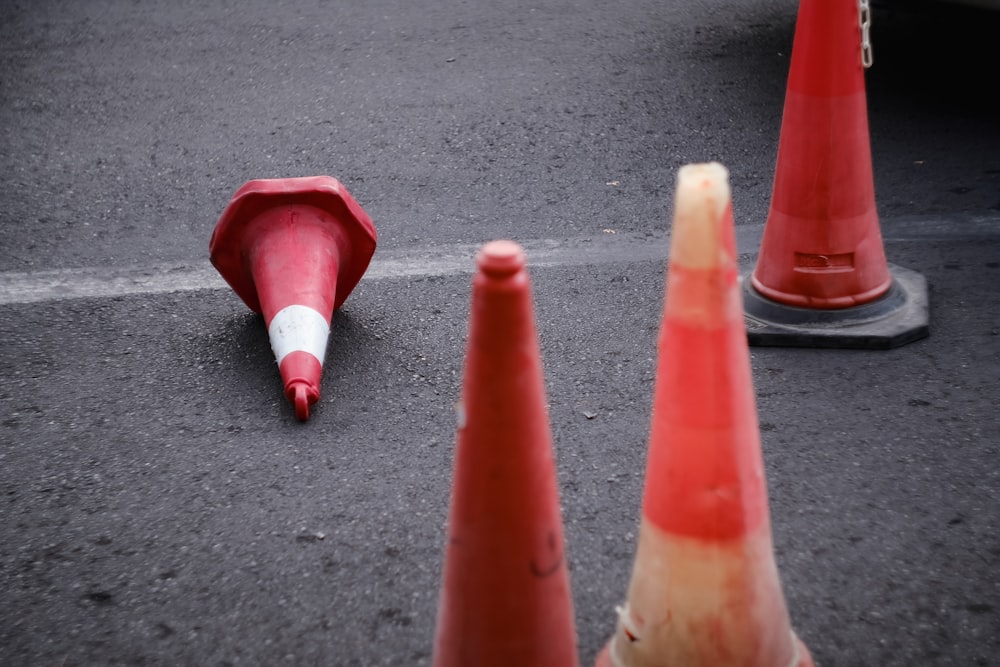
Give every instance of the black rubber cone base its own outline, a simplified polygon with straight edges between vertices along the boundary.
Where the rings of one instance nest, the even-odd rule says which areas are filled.
[[[887,293],[875,301],[855,307],[834,310],[801,308],[778,303],[761,295],[752,287],[748,275],[742,276],[744,311],[749,344],[753,346],[768,346],[867,349],[892,349],[929,336],[929,306],[926,280],[921,273],[889,264],[892,284]]]

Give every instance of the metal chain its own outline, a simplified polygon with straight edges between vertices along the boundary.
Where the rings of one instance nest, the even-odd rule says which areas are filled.
[[[871,68],[873,61],[873,54],[870,36],[871,12],[869,0],[859,0],[859,18],[861,33],[861,51],[862,63],[864,68]]]

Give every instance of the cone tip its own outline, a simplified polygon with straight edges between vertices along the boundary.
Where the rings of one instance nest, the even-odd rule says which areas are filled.
[[[476,257],[476,262],[480,271],[492,278],[503,278],[515,274],[526,266],[526,258],[523,249],[518,243],[508,240],[494,240],[483,245]]]
[[[719,249],[724,248],[725,216],[730,209],[731,198],[728,180],[728,168],[717,162],[684,165],[678,170],[675,206],[674,230],[670,256],[671,263],[692,268],[718,268],[732,259]]]
[[[305,383],[299,382],[295,382],[289,388],[289,394],[294,406],[296,417],[303,422],[309,420],[310,404],[315,401],[311,399],[309,388]]]
[[[722,164],[718,162],[706,162],[704,163],[692,163],[681,166],[678,171],[678,181],[682,181],[687,179],[710,180],[719,180],[728,181],[729,170]]]

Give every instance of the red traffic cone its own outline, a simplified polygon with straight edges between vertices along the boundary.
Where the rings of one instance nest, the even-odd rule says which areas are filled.
[[[660,332],[658,369],[637,552],[626,604],[620,610],[616,632],[595,663],[600,667],[729,667],[807,667],[813,664],[807,649],[793,634],[774,559],[767,498],[747,342],[743,328],[728,174],[722,164],[688,165],[679,171],[664,313]]]
[[[494,241],[483,246],[477,256],[478,270],[473,281],[471,318],[459,416],[454,482],[433,659],[434,667],[573,667],[578,664],[574,619],[539,348],[532,309],[530,284],[521,247],[512,241]]]
[[[250,309],[263,315],[288,398],[299,420],[308,420],[310,406],[318,400],[322,368],[332,314],[343,303],[366,270],[377,244],[374,224],[340,182],[328,176],[257,180],[246,183],[235,193],[216,226],[210,242],[210,257],[214,266]]]
[[[871,157],[858,4],[856,0],[801,0],[796,24],[771,204],[757,263],[748,282],[745,296],[750,344],[846,347],[895,347],[928,335],[926,285],[920,274],[887,264],[876,207]]]

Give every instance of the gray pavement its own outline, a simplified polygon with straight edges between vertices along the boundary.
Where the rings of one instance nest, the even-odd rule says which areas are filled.
[[[472,250],[490,237],[514,237],[529,249],[583,665],[589,665],[614,628],[614,606],[624,599],[635,547],[674,175],[683,163],[717,158],[730,167],[742,265],[751,267],[768,203],[795,10],[793,2],[582,3],[341,2],[149,3],[0,2],[0,576],[0,665],[427,665],[430,661],[454,447],[454,415],[465,343]],[[778,564],[795,627],[820,665],[995,665],[1000,651],[1000,425],[996,416],[1000,370],[1000,136],[996,103],[982,87],[997,21],[987,15],[878,13],[869,94],[877,193],[889,260],[922,272],[930,284],[931,337],[890,352],[754,348],[752,358]],[[309,423],[299,424],[283,398],[262,323],[206,267],[208,235],[229,197],[246,179],[323,173],[340,178],[377,223],[381,242],[370,272],[334,319],[321,402]]]

